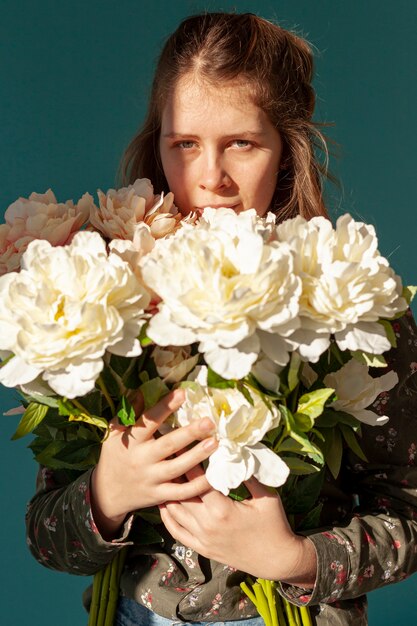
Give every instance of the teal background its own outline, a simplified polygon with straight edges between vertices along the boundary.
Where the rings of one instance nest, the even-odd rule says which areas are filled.
[[[0,206],[3,211],[15,198],[52,187],[60,200],[77,199],[85,192],[113,186],[121,153],[142,119],[153,63],[164,39],[184,16],[204,10],[225,10],[252,11],[304,34],[317,48],[317,74],[315,83],[318,93],[317,120],[335,123],[327,132],[339,145],[339,159],[332,159],[331,168],[343,183],[341,189],[329,188],[328,194],[333,216],[347,211],[377,225],[381,249],[407,283],[417,281],[416,224],[416,93],[417,4],[413,0],[383,1],[297,0],[237,2],[193,1],[74,0],[60,3],[52,0],[0,0]],[[35,469],[26,441],[9,442],[18,418],[2,416],[0,444],[1,496],[0,534],[2,547],[0,568],[1,622],[4,626],[73,626],[86,623],[79,596],[88,580],[46,570],[31,558],[25,546],[24,508],[34,489]],[[413,623],[417,610],[414,600],[416,578],[370,595],[370,626]],[[0,389],[3,411],[18,404],[14,393]]]

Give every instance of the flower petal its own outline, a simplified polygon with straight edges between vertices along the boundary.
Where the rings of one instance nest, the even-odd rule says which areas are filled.
[[[227,379],[242,378],[248,374],[257,358],[259,350],[259,340],[256,335],[252,335],[232,348],[224,348],[217,346],[213,350],[205,352],[205,357],[208,364],[216,373]]]
[[[288,467],[280,457],[264,445],[259,443],[250,447],[250,451],[255,459],[255,468],[253,475],[263,484],[274,487],[280,486],[286,482],[290,471]]]
[[[345,330],[335,333],[335,338],[338,345],[341,350],[350,350],[352,351],[361,350],[368,353],[380,355],[392,348],[390,342],[386,336],[386,332],[383,326],[377,322],[360,322],[356,324],[347,326]]]
[[[206,477],[211,486],[226,495],[228,495],[230,489],[237,488],[243,481],[248,479],[253,473],[255,466],[254,458],[250,455],[238,456],[231,454],[229,449],[224,446],[221,446],[210,456],[209,463],[206,473]]]

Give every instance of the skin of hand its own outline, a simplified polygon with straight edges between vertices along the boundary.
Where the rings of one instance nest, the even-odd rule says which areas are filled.
[[[154,436],[161,425],[184,401],[184,391],[176,390],[163,398],[155,405],[138,417],[135,425],[128,427],[120,425],[117,420],[112,420],[108,438],[103,442],[99,461],[92,474],[91,483],[91,501],[94,520],[102,536],[108,539],[114,537],[128,514],[134,510],[158,505],[167,501],[192,499],[207,491],[210,487],[204,474],[200,472],[186,482],[177,480],[209,456],[217,447],[217,440],[210,436],[216,428],[210,419],[196,420],[188,426],[179,428],[157,438]],[[198,440],[195,446],[187,448]]]
[[[211,488],[199,496],[183,501],[170,502],[160,505],[161,517],[166,528],[175,539],[202,555],[258,577],[285,582],[306,588],[314,588],[317,571],[317,563],[314,545],[308,538],[295,534],[290,527],[279,496],[253,478],[245,483],[252,497],[240,502],[232,499]],[[203,474],[202,468],[195,468],[187,474],[187,478],[192,481]]]

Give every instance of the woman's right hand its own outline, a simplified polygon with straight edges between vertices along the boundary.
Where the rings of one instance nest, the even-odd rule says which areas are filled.
[[[147,410],[137,418],[136,424],[130,427],[121,426],[116,419],[112,421],[108,438],[103,442],[99,461],[92,474],[91,491],[91,502],[94,519],[98,529],[104,538],[109,539],[115,536],[127,514],[135,510],[156,505],[175,500],[186,500],[200,495],[210,488],[205,475],[200,475],[190,481],[178,482],[177,480],[208,457],[217,447],[217,440],[209,435],[215,431],[215,427],[210,419],[196,420],[187,426],[178,428],[157,438],[153,437],[161,425],[184,402],[184,391],[176,390],[163,398],[154,406]],[[200,442],[188,450],[188,446],[196,441]]]

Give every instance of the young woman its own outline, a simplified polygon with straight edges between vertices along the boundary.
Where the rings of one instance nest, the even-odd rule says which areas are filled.
[[[417,362],[417,335],[410,315],[397,322],[398,347],[390,354],[390,365],[399,375],[400,385],[384,398],[384,413],[392,417],[387,427],[363,428],[362,446],[370,462],[365,467],[347,455],[338,483],[328,479],[323,490],[322,528],[305,536],[292,532],[279,499],[253,478],[247,485],[252,497],[241,503],[228,498],[210,487],[199,464],[217,448],[210,420],[203,420],[156,438],[156,430],[184,399],[178,390],[142,414],[138,401],[136,425],[130,428],[128,446],[124,427],[115,425],[104,445],[97,467],[69,484],[64,476],[44,470],[28,512],[28,533],[33,554],[45,565],[78,574],[92,574],[110,561],[123,546],[131,546],[121,585],[117,625],[234,621],[256,625],[261,620],[239,586],[246,574],[281,581],[281,592],[298,604],[309,604],[316,624],[366,625],[366,592],[416,571],[417,561],[413,545],[417,535],[417,471],[412,460],[417,438],[412,362]],[[151,178],[157,191],[174,191],[176,204],[184,214],[208,207],[229,207],[238,212],[255,207],[259,215],[274,210],[278,221],[300,214],[308,218],[326,213],[321,192],[322,168],[316,157],[316,145],[325,145],[313,122],[312,54],[306,41],[256,16],[215,13],[188,18],[167,41],[158,63],[145,124],[126,152],[124,167],[127,182],[143,176]],[[133,522],[132,511],[158,504],[165,528],[164,545],[140,546],[140,526]]]

